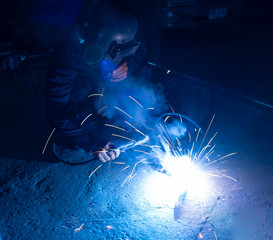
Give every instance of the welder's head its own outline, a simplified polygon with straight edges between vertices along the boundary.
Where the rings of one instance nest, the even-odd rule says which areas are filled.
[[[84,58],[86,62],[90,65],[100,64],[103,59],[111,60],[117,64],[121,62],[124,57],[134,54],[138,47],[138,43],[134,41],[134,37],[137,31],[138,25],[137,19],[129,13],[131,12],[122,6],[104,1],[97,5],[93,12],[94,13],[87,17],[87,25],[84,38],[85,41],[84,46]]]

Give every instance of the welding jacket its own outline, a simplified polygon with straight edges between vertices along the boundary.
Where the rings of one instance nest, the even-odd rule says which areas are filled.
[[[96,109],[94,106],[94,97],[87,97],[94,93],[98,93],[98,89],[104,85],[104,80],[102,76],[101,71],[97,68],[90,67],[83,59],[80,43],[76,37],[72,37],[67,40],[63,41],[56,45],[55,49],[50,57],[45,91],[46,101],[47,119],[50,125],[56,129],[55,139],[58,144],[71,148],[80,147],[87,151],[91,150],[91,146],[100,145],[101,148],[110,139],[102,139],[102,135],[100,132],[101,121],[98,117]],[[140,68],[143,67],[145,61],[146,49],[142,43],[135,54],[123,60],[127,62],[128,68],[128,75],[137,73]],[[83,120],[92,113],[92,117],[87,118],[85,121]]]

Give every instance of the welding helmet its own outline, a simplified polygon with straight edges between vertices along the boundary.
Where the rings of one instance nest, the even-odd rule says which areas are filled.
[[[139,44],[134,38],[137,31],[138,23],[136,18],[132,16],[128,10],[122,6],[104,1],[97,5],[93,13],[86,17],[85,29],[83,39],[84,39],[83,50],[83,57],[86,63],[93,66],[100,65],[103,67],[108,61],[112,63],[111,67],[118,66],[122,62],[124,58],[134,54],[137,51]]]

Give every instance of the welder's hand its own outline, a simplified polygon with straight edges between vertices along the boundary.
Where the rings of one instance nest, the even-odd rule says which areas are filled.
[[[99,160],[104,163],[105,162],[112,160],[113,160],[119,156],[120,154],[120,150],[116,149],[111,149],[111,146],[114,145],[110,142],[108,142],[104,147],[100,153],[98,155]]]
[[[127,62],[125,62],[116,69],[112,72],[112,75],[110,81],[115,82],[123,81],[123,80],[127,78],[128,73],[128,69]]]

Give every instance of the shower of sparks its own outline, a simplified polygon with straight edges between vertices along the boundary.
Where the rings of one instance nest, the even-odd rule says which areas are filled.
[[[158,172],[166,173],[168,174],[161,174],[162,182],[156,181],[154,186],[150,189],[157,188],[159,192],[167,197],[163,201],[171,199],[177,201],[181,195],[181,193],[186,193],[187,197],[190,196],[200,197],[201,201],[205,201],[206,198],[209,191],[217,192],[208,181],[208,177],[226,178],[236,182],[236,179],[226,174],[222,171],[211,168],[211,166],[215,167],[222,163],[222,160],[237,153],[231,153],[212,161],[211,162],[210,158],[214,151],[216,145],[211,144],[217,135],[217,131],[208,141],[206,139],[215,116],[214,114],[204,135],[200,128],[195,128],[194,133],[187,131],[188,137],[185,136],[182,140],[177,137],[172,135],[170,130],[167,125],[164,125],[172,115],[172,113],[168,113],[171,115],[161,115],[164,116],[163,122],[158,124],[158,128],[162,130],[158,138],[162,146],[145,144],[146,140],[143,142],[134,140],[122,135],[112,134],[112,136],[128,140],[130,143],[123,146],[134,147],[138,145],[141,147],[146,147],[145,150],[149,147],[149,151],[143,151],[142,149],[133,149],[134,152],[144,153],[140,157],[142,157],[145,153],[148,159],[149,155],[150,155],[158,160],[161,166],[158,167]],[[139,164],[148,160],[144,158],[135,163],[133,167],[128,166],[124,166],[120,172],[130,169],[128,172],[129,174],[122,183],[121,188],[128,182],[129,182],[137,175],[136,168]],[[124,122],[136,131],[149,139],[148,135],[146,135],[129,122],[125,121]],[[127,130],[117,126],[109,124],[105,124],[105,126],[115,128],[123,131]],[[130,118],[133,119],[130,115],[121,109],[115,106],[115,108]],[[121,165],[127,164],[125,162],[115,162],[109,161],[109,167],[111,163]],[[200,239],[204,239],[203,232],[199,230],[200,231],[197,236]],[[206,220],[208,217],[204,218],[204,202],[203,202],[202,209],[202,219]],[[90,174],[89,178],[103,165],[101,164]],[[183,145],[186,139],[191,146],[190,147],[186,145],[187,149]],[[132,97],[128,96],[134,101],[143,108],[143,106]],[[177,115],[180,119],[181,124],[182,122],[182,117],[178,114]],[[107,226],[106,229],[112,229],[112,226]],[[214,230],[214,235],[216,240],[218,239]],[[105,106],[98,112],[100,112],[107,107]],[[174,114],[173,108],[169,105],[170,108]],[[152,110],[155,108],[149,108],[145,110]]]
[[[177,199],[182,192],[188,192],[188,197],[198,197],[201,201],[205,201],[206,198],[210,196],[210,194],[218,191],[212,186],[211,177],[224,178],[229,179],[235,182],[238,180],[228,175],[222,170],[217,170],[219,165],[223,163],[222,159],[226,158],[237,153],[231,153],[211,162],[210,157],[214,151],[216,144],[212,145],[212,141],[216,138],[217,132],[208,140],[206,145],[204,144],[213,120],[215,116],[214,115],[205,134],[200,138],[201,129],[194,128],[195,135],[191,135],[187,130],[189,137],[186,142],[191,143],[191,147],[184,148],[183,144],[185,140],[185,136],[183,142],[177,137],[172,135],[167,125],[164,124],[164,120],[162,117],[162,122],[157,124],[159,128],[163,132],[159,135],[159,139],[163,148],[158,149],[156,148],[152,148],[151,154],[159,161],[160,165],[157,170],[167,174],[168,178],[165,177],[165,182],[160,183],[161,186],[166,185],[166,189],[159,188],[157,191],[159,181],[163,181],[163,177],[153,184],[151,186],[155,188],[155,194],[164,201],[171,206],[173,203],[173,199]],[[166,191],[165,194],[170,196],[168,199],[159,192],[161,191]]]
[[[137,100],[130,96],[129,97],[129,98],[136,102],[142,109],[143,107]]]
[[[84,225],[83,223],[80,227],[75,229],[74,232],[76,233],[82,230]]]
[[[91,113],[85,118],[84,119],[81,123],[82,126],[86,120],[91,116],[92,116],[92,113]]]
[[[107,124],[104,125],[106,126],[118,129],[123,131],[127,131],[126,130],[122,128],[115,125]]]
[[[141,160],[136,163],[135,164],[131,172],[128,176],[124,181],[121,186],[122,188],[123,186],[127,181],[132,179],[135,175],[136,174],[133,175],[135,169],[138,164],[146,160],[146,158],[145,158]]]
[[[46,142],[42,152],[42,156],[44,154],[48,144],[54,132],[55,132],[56,128],[54,128],[50,134]]]
[[[98,115],[106,108],[108,107],[106,106],[102,107],[98,112],[97,115]]]
[[[127,121],[123,121],[130,126],[136,131],[144,136],[146,136],[144,133],[139,130],[134,126],[128,122]]]
[[[120,111],[126,115],[130,118],[133,119],[130,115],[123,110],[115,106],[116,109]]]
[[[90,179],[91,177],[102,165],[102,164],[98,166],[89,176]]]
[[[137,142],[135,140],[128,138],[127,137],[115,134],[112,134],[112,136],[114,136],[128,140],[133,142]]]

